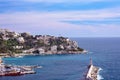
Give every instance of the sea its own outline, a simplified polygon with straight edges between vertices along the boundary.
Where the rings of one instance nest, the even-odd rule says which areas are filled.
[[[25,56],[21,58],[5,58],[3,59],[6,64],[21,65],[39,65],[43,67],[39,69],[35,69],[36,73],[37,74],[30,74],[18,76],[12,76],[3,77],[5,76],[0,77],[0,80],[84,80],[84,77],[87,71],[87,67],[89,64],[90,58],[92,58],[93,62],[94,65],[99,67],[100,69],[98,76],[98,80],[120,80],[120,38],[70,38],[73,40],[77,41],[80,47],[89,51],[88,52],[87,54],[78,54],[60,55],[51,55],[33,56]]]

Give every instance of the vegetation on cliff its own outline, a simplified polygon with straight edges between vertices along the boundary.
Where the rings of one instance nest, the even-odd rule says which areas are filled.
[[[0,29],[0,53],[12,53],[10,54],[15,53],[38,53],[42,54],[47,53],[56,53],[60,52],[58,53],[71,52],[71,53],[74,52],[81,51],[81,52],[85,49],[80,48],[77,43],[76,41],[73,41],[67,38],[63,37],[58,37],[47,35],[36,35],[34,36],[30,34],[25,32],[23,33],[18,33],[4,29]]]

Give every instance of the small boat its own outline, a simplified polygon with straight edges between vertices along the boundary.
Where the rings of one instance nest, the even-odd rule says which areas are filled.
[[[90,59],[90,63],[88,67],[88,70],[85,76],[85,80],[98,80],[97,77],[99,70],[100,69],[92,64],[92,59]]]

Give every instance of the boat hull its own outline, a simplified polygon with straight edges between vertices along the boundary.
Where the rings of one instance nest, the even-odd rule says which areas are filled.
[[[23,75],[19,72],[10,72],[6,73],[0,74],[0,76],[18,76]]]

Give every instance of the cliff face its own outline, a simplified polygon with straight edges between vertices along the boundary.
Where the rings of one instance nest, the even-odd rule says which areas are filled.
[[[19,33],[10,31],[6,29],[0,29],[0,53],[23,53],[21,52],[28,53],[38,53],[43,54],[48,53],[52,54],[53,53],[67,53],[82,52],[83,50],[83,49],[79,47],[76,41],[73,41],[67,38],[63,37],[58,37],[47,35],[36,35],[34,36],[30,34],[25,32],[26,33]]]

